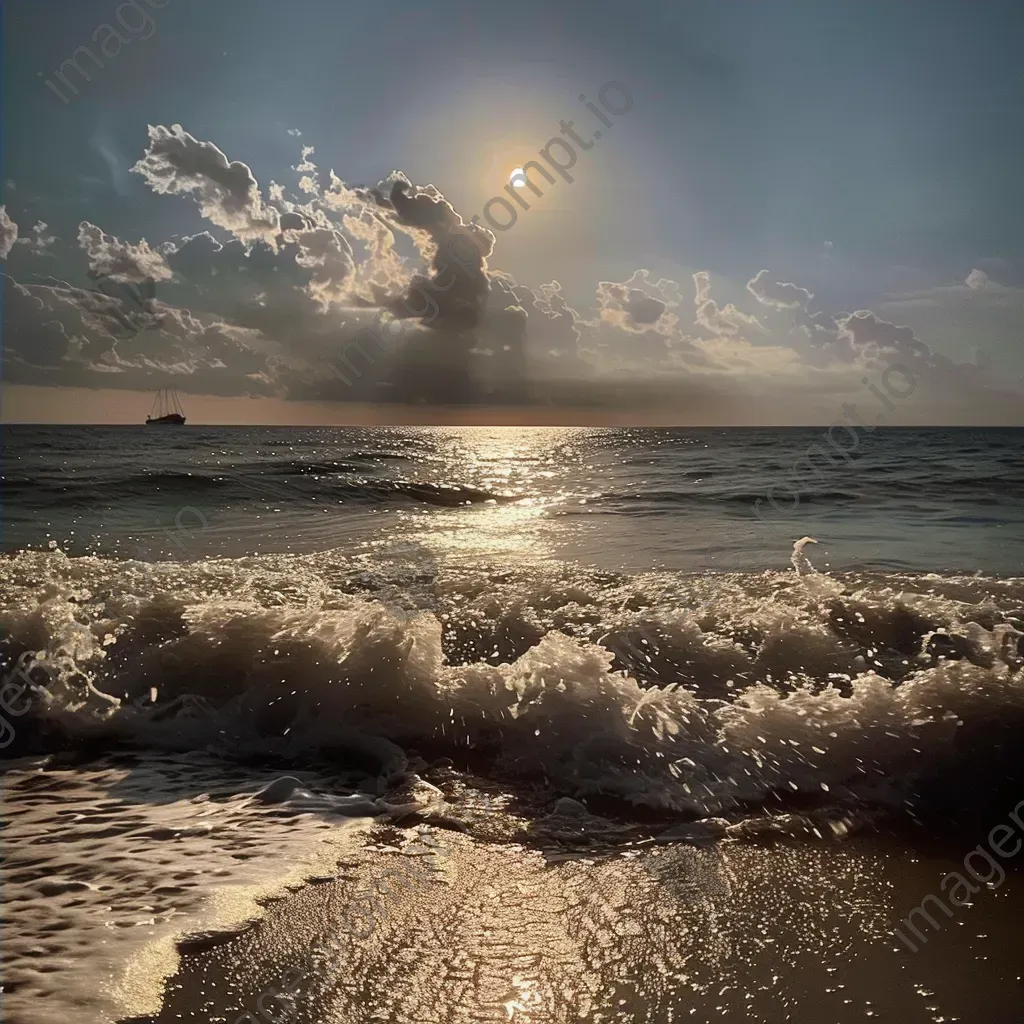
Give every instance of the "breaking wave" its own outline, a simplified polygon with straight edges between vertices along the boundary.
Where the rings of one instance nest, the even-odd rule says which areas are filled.
[[[570,566],[443,566],[424,549],[351,557],[341,551],[176,563],[67,557],[62,551],[16,553],[0,563],[3,668],[8,681],[27,677],[38,685],[5,755],[74,750],[204,751],[229,761],[257,757],[285,764],[363,763],[368,774],[394,775],[441,760],[510,788],[541,787],[547,796],[610,803],[625,817],[654,813],[684,819],[750,815],[753,809],[829,806],[924,814],[928,782],[995,748],[1016,759],[1024,713],[1024,580],[901,574],[832,576],[814,571],[804,551],[805,539],[794,550],[794,572],[618,575]]]

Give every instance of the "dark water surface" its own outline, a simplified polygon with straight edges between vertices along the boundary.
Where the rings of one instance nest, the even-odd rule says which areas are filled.
[[[1018,575],[1024,565],[1024,429],[877,429],[871,434],[835,430],[831,446],[820,429],[425,428],[122,428],[8,427],[4,455],[4,543],[7,549],[55,542],[69,553],[95,551],[139,558],[183,558],[363,547],[383,532],[398,532],[434,550],[440,559],[485,556],[569,559],[613,569],[760,569],[786,566],[793,542],[806,534],[819,540],[817,561],[829,567]]]

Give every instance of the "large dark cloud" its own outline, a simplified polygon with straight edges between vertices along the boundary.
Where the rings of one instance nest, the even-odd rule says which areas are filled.
[[[486,260],[492,254],[495,238],[490,231],[475,223],[466,223],[439,191],[432,186],[413,186],[401,172],[394,172],[389,180],[390,186],[386,191],[379,187],[360,191],[361,195],[370,200],[395,224],[424,231],[434,247],[431,276],[415,275],[402,299],[391,304],[396,316],[422,318],[425,324],[441,331],[463,332],[471,330],[479,324],[489,291]]]

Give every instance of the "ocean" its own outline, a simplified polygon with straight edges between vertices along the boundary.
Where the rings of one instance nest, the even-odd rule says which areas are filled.
[[[988,855],[985,880],[964,861],[1024,812],[1024,429],[914,428],[825,433],[820,429],[45,427],[4,428],[0,635],[5,876],[3,1019],[35,1024],[69,1021],[703,1021],[1024,1020],[1018,956],[1022,857]],[[933,928],[913,913],[930,894],[944,904]],[[950,874],[962,876],[969,899],[950,897]]]

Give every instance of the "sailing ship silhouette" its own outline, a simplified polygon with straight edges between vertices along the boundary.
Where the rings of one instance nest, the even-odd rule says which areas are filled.
[[[185,425],[186,418],[176,392],[172,389],[161,389],[156,392],[153,405],[146,419],[146,425]]]

